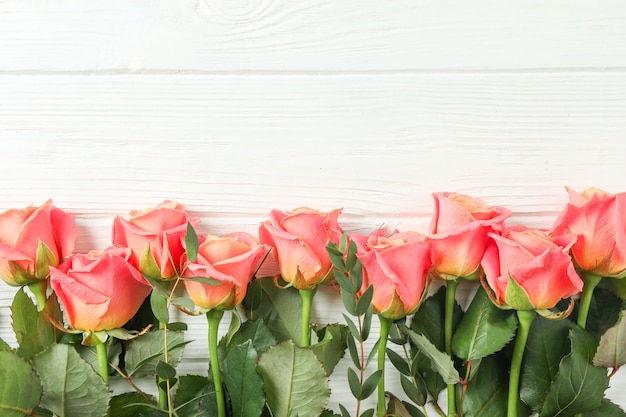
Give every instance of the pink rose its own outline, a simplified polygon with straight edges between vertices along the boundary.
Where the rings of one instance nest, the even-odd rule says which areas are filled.
[[[220,236],[208,235],[199,246],[197,260],[189,264],[183,277],[207,277],[218,281],[222,284],[213,286],[190,280],[183,281],[188,293],[195,305],[203,309],[212,309],[229,310],[240,304],[245,296],[248,285],[267,252],[271,249],[264,245],[259,245],[250,234],[241,232]]]
[[[77,235],[76,226],[72,215],[61,210],[52,205],[52,201],[48,200],[40,207],[29,206],[23,209],[13,209],[0,214],[0,274],[5,281],[12,285],[24,285],[49,277],[49,266],[57,266],[68,255],[74,251]]]
[[[582,290],[583,282],[577,274],[568,253],[577,238],[571,235],[551,236],[548,232],[517,227],[509,229],[502,234],[490,233],[491,238],[482,263],[488,285],[494,291],[498,304],[507,305],[517,310],[544,310],[552,308],[562,299],[575,295]],[[511,285],[511,279],[519,285]]]
[[[138,270],[129,263],[130,252],[129,248],[112,248],[102,252],[91,252],[84,254],[75,254],[71,256],[57,268],[51,268],[51,285],[64,307],[67,323],[74,329],[91,332],[120,328],[134,316],[144,300],[151,292],[151,288]]]
[[[182,205],[172,201],[164,201],[156,207],[138,211],[131,211],[131,218],[127,220],[117,216],[113,223],[112,242],[117,247],[128,247],[132,250],[131,263],[143,273],[154,278],[172,278],[181,272],[183,257],[185,253],[184,243],[188,221],[194,226],[198,224],[199,220],[195,218],[189,218]],[[142,265],[142,258],[149,246],[148,262]],[[146,264],[154,265],[159,272],[160,276],[156,276],[156,272],[146,267]]]
[[[271,211],[269,220],[262,223],[259,229],[259,236],[261,242],[275,248],[280,271],[283,279],[298,289],[305,290],[313,289],[316,285],[330,281],[332,265],[326,249],[329,241],[338,245],[342,232],[338,224],[339,209],[326,213],[308,208],[300,208],[289,212],[283,212],[276,210]]]
[[[597,189],[587,189],[581,194],[567,188],[570,200],[554,224],[552,231],[554,235],[567,234],[576,235],[578,239],[572,247],[572,255],[577,265],[581,269],[602,277],[612,277],[621,278],[626,277],[626,192],[613,195]]]
[[[431,267],[431,257],[430,244],[424,240],[424,236],[415,232],[394,233],[387,238],[384,230],[380,229],[373,232],[367,237],[359,235],[350,236],[357,245],[358,250],[357,255],[363,266],[363,281],[362,292],[371,285],[373,286],[373,296],[372,303],[374,312],[388,319],[396,320],[404,317],[414,312],[420,304],[428,283],[428,274]]]
[[[435,210],[427,239],[432,245],[432,258],[435,271],[440,278],[447,279],[455,279],[459,277],[474,278],[483,256],[488,240],[488,233],[493,232],[500,232],[504,227],[504,220],[510,216],[510,211],[502,207],[487,206],[482,200],[468,196],[454,193],[434,193]]]

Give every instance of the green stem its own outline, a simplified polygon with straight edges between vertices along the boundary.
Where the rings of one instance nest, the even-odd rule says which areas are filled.
[[[582,273],[582,277],[584,284],[580,300],[580,306],[579,310],[577,323],[584,329],[586,326],[587,319],[590,306],[594,290],[599,283],[603,277],[587,272]]]
[[[316,292],[316,288],[308,290],[299,290],[300,295],[302,300],[302,308],[301,327],[302,331],[301,336],[301,347],[310,347],[310,321],[312,305],[313,299]]]
[[[169,398],[167,388],[163,382],[166,381],[164,378],[157,376],[158,400],[158,407],[164,410],[169,410]],[[168,345],[167,340],[167,322],[159,322],[159,329],[164,330],[164,357],[166,364],[168,361],[168,354],[167,349]]]
[[[43,311],[46,305],[47,299],[46,295],[47,287],[47,280],[43,279],[42,280],[38,280],[28,284],[28,286],[32,293],[35,295],[39,311]]]
[[[385,369],[386,347],[390,329],[393,321],[379,315],[380,327],[379,342],[377,355],[378,365],[378,370],[381,371],[381,375],[378,386],[377,416],[382,417],[386,414],[385,399]]]
[[[104,381],[107,386],[109,385],[108,366],[108,362],[106,344],[104,343],[100,343],[96,345],[96,351],[97,355],[98,365],[99,372]]]
[[[226,412],[224,395],[219,365],[218,350],[218,330],[220,321],[225,311],[213,309],[207,312],[206,315],[208,322],[208,337],[210,360],[210,365],[215,387],[217,405],[218,413],[218,417],[226,417]]]
[[[519,394],[519,384],[522,360],[531,325],[536,315],[535,310],[518,310],[517,314],[519,321],[519,326],[515,341],[513,355],[510,369],[508,399],[507,417],[517,417],[517,413]]]
[[[453,324],[454,310],[456,303],[456,290],[460,282],[460,278],[446,281],[446,293],[444,326],[445,348],[447,354],[452,358],[452,346]],[[448,417],[456,416],[456,399],[455,384],[448,384],[447,387],[448,409]]]

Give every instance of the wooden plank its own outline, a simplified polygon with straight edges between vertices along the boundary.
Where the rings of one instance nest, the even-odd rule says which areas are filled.
[[[582,189],[593,185],[612,191],[626,190],[625,177],[620,172],[626,150],[626,73],[491,75],[469,74],[341,77],[223,77],[203,75],[0,76],[0,139],[4,143],[0,161],[0,209],[40,202],[49,198],[87,218],[127,213],[130,209],[153,205],[165,198],[177,199],[199,212],[210,213],[213,222],[255,224],[273,207],[290,208],[305,205],[327,209],[344,206],[347,222],[369,228],[384,223],[393,227],[395,223],[427,225],[432,211],[432,191],[458,191],[482,197],[493,204],[506,205],[534,225],[546,225],[566,201],[564,185]]]
[[[131,210],[152,206],[166,198],[178,200],[202,218],[202,230],[220,234],[240,229],[254,233],[272,208],[289,209],[303,205],[326,209],[345,207],[341,222],[346,230],[366,233],[379,226],[426,232],[432,213],[432,191],[461,191],[514,210],[512,222],[548,228],[567,199],[563,186],[581,189],[594,185],[615,192],[626,190],[626,177],[621,173],[626,150],[626,72],[576,72],[570,73],[480,74],[304,75],[271,76],[130,74],[0,75],[0,143],[0,211],[53,198],[58,206],[75,213],[79,226],[79,250],[99,249],[109,245],[112,219]],[[180,316],[191,326],[187,337],[196,341],[189,345],[179,373],[201,373],[206,369],[205,320]],[[341,321],[341,302],[336,295],[322,291],[313,318],[322,322]],[[350,360],[344,360],[333,375],[331,408],[337,409],[337,403],[351,404],[345,370]],[[2,284],[0,288],[0,337],[13,344],[9,306],[14,289]],[[612,380],[613,398],[625,405],[622,393],[626,378],[623,370]],[[389,390],[402,392],[397,381],[389,381]]]
[[[454,1],[401,0],[395,1],[272,0],[240,1],[216,0],[141,0],[130,2],[123,0],[97,1],[59,0],[0,1],[0,71],[84,71],[157,72],[161,71],[260,72],[336,72],[474,70],[525,70],[567,68],[624,68],[626,62],[626,4],[619,0],[592,2],[581,0],[547,2],[535,0],[518,3],[489,0],[478,3],[470,0]]]

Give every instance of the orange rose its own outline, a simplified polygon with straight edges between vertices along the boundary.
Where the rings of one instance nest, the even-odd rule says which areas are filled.
[[[428,274],[431,267],[431,257],[430,244],[424,240],[424,236],[415,232],[394,233],[387,238],[384,230],[380,229],[375,231],[367,237],[359,235],[350,236],[357,245],[358,250],[357,255],[363,266],[363,290],[372,285],[373,291],[372,306],[375,313],[392,320],[400,319],[414,312],[420,303],[428,282]]]
[[[5,281],[12,285],[24,285],[49,277],[49,266],[57,266],[68,255],[74,251],[77,235],[76,226],[72,215],[61,210],[52,205],[52,201],[48,200],[40,207],[29,206],[23,209],[13,209],[0,214],[0,274]]]
[[[172,278],[181,272],[183,256],[185,252],[184,243],[188,222],[195,226],[200,222],[195,218],[189,218],[182,205],[172,201],[164,201],[156,207],[132,212],[129,221],[117,216],[113,223],[112,242],[117,247],[128,247],[132,250],[131,263],[143,273],[154,278]],[[146,269],[145,264],[155,265],[159,275],[154,271]],[[142,259],[146,254],[149,258],[142,268]]]
[[[583,270],[601,277],[612,277],[621,278],[626,277],[626,193],[610,194],[600,190],[591,188],[580,194],[568,188],[570,200],[554,224],[552,231],[554,235],[569,234],[576,235],[578,239],[572,247],[571,253],[578,267]]]
[[[196,261],[189,264],[183,276],[188,278],[196,276],[210,278],[218,281],[222,284],[213,286],[190,280],[184,281],[188,294],[196,306],[208,310],[212,309],[229,310],[240,304],[245,296],[248,285],[267,252],[271,249],[264,245],[259,245],[250,234],[240,232],[221,236],[208,235],[198,248],[198,253]]]
[[[427,239],[431,244],[433,265],[438,277],[445,279],[455,279],[459,277],[471,277],[476,273],[482,259],[488,240],[488,233],[501,231],[504,227],[504,220],[510,216],[510,211],[502,207],[487,206],[482,200],[457,193],[433,193],[435,204],[435,210]]]
[[[319,284],[327,282],[331,277],[332,265],[326,247],[330,241],[338,245],[342,232],[338,224],[339,209],[326,213],[308,208],[300,208],[289,212],[283,212],[276,210],[271,211],[269,220],[262,223],[259,229],[259,236],[261,242],[275,248],[279,266],[283,280],[291,284],[296,288],[302,290],[309,290],[314,288]]]
[[[491,238],[482,263],[488,285],[494,291],[498,304],[507,305],[516,310],[545,310],[555,307],[560,300],[576,294],[582,290],[583,282],[577,274],[568,253],[577,237],[565,235],[553,237],[548,232],[517,227],[509,229],[502,235],[491,233]],[[517,285],[510,285],[513,279]]]
[[[67,323],[74,329],[91,332],[120,328],[135,315],[142,303],[151,291],[151,287],[145,280],[139,271],[128,262],[131,251],[127,248],[112,248],[102,252],[90,252],[86,254],[75,254],[71,256],[57,268],[51,268],[51,285],[64,307]]]

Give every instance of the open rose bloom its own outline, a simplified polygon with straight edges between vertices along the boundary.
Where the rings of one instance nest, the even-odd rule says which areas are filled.
[[[564,235],[555,237],[544,231],[516,227],[508,229],[501,235],[492,233],[482,264],[489,288],[494,292],[497,304],[519,310],[535,310],[543,312],[556,306],[559,301],[579,293],[583,287],[583,283],[577,274],[568,252],[576,240],[576,236]]]
[[[259,229],[259,236],[261,243],[274,247],[282,278],[296,288],[302,290],[309,290],[330,280],[332,265],[326,247],[330,241],[338,245],[342,232],[338,224],[339,209],[326,213],[308,208],[301,208],[288,212],[283,212],[276,210],[271,211],[269,220],[262,223]]]
[[[145,274],[153,278],[169,279],[175,276],[181,271],[183,256],[185,252],[184,243],[188,221],[194,226],[200,222],[194,218],[189,218],[182,205],[172,201],[165,201],[156,207],[138,211],[132,211],[128,221],[118,216],[113,222],[112,241],[115,247],[128,247],[132,250],[131,263]]]
[[[77,235],[76,226],[72,215],[61,210],[52,205],[52,201],[48,200],[40,207],[29,206],[23,209],[13,209],[0,214],[0,276],[8,283],[12,285],[24,285],[49,277],[49,266],[57,266],[68,255],[74,251]]]
[[[50,283],[64,308],[67,321],[70,327],[77,330],[93,332],[120,328],[135,315],[145,298],[149,295],[151,288],[138,270],[129,263],[130,251],[125,248],[112,248],[102,252],[91,252],[84,254],[75,254],[71,256],[57,268],[51,268]]]
[[[490,206],[480,199],[456,193],[434,193],[435,211],[431,222],[429,235],[426,239],[432,244],[432,257],[434,270],[439,277],[445,279],[456,279],[457,277],[474,278],[480,265],[489,237],[489,233],[499,232],[504,229],[504,221],[511,215],[510,211],[502,207]]]
[[[357,245],[358,250],[357,255],[363,266],[363,291],[371,285],[373,289],[372,306],[375,313],[392,320],[400,319],[414,312],[418,307],[426,290],[428,282],[428,275],[431,267],[430,244],[424,240],[424,236],[416,232],[397,232],[387,237],[384,230],[380,229],[375,231],[367,237],[359,235],[350,236]]]
[[[198,248],[198,253],[196,261],[189,264],[184,274],[185,278],[198,277],[204,277],[219,281],[221,285],[210,285],[190,280],[184,280],[186,290],[195,305],[204,310],[218,309],[223,311],[232,309],[243,301],[249,284],[260,264],[270,248],[264,245],[259,245],[250,234],[241,232],[220,236],[208,235]]]
[[[553,226],[552,233],[556,235],[565,234],[574,234],[578,239],[572,247],[571,252],[578,268],[601,277],[610,277],[621,278],[626,277],[626,193],[610,194],[598,189],[588,189],[580,194],[568,188],[569,202],[566,206]]]

